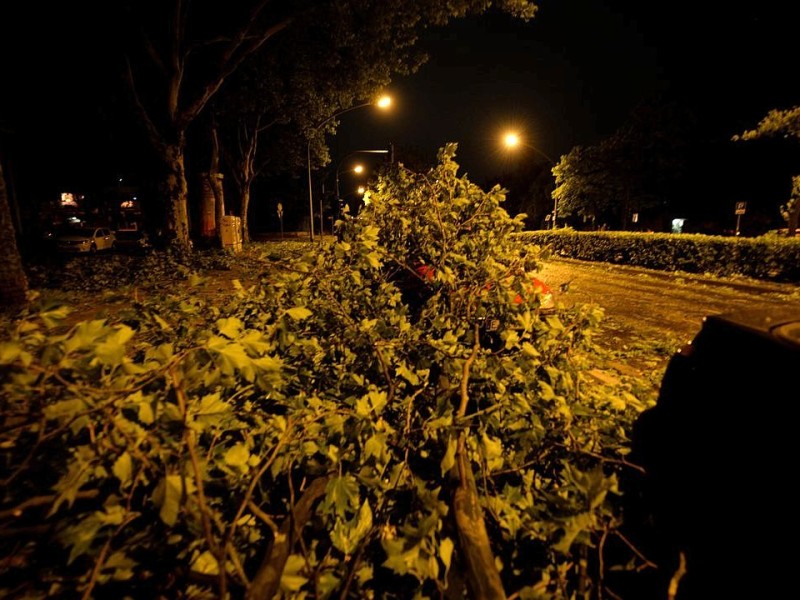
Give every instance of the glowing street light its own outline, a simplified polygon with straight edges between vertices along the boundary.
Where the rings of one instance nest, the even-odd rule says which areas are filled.
[[[504,146],[510,150],[515,150],[520,146],[531,149],[541,155],[547,160],[551,167],[555,165],[555,161],[542,151],[536,147],[523,141],[520,135],[514,131],[508,131],[503,135],[502,140]],[[552,216],[552,229],[556,228],[557,207],[558,203],[557,199],[554,199],[554,206]]]
[[[313,129],[315,132],[333,119],[348,112],[361,108],[374,105],[383,110],[387,110],[391,105],[392,101],[391,97],[387,95],[383,95],[374,102],[367,102],[350,107],[336,112],[316,125]],[[310,136],[307,142],[307,166],[309,197],[309,215],[310,241],[314,241],[313,206],[313,198],[311,166],[311,155],[310,151],[311,141]],[[321,213],[320,218],[323,218]]]
[[[514,132],[507,132],[503,137],[503,142],[506,147],[510,149],[517,147],[520,143],[520,139],[518,134]]]
[[[360,175],[364,170],[364,165],[357,164],[352,167],[354,168],[342,170],[342,166],[348,158],[356,154],[391,154],[388,149],[367,149],[365,150],[356,150],[345,155],[339,163],[336,172],[336,195],[337,207],[340,207],[341,203],[339,177],[342,172],[350,171]]]

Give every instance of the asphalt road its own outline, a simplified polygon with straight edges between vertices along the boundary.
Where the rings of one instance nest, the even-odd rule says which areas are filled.
[[[543,267],[540,276],[554,290],[557,301],[567,306],[580,302],[597,304],[604,309],[603,335],[598,338],[603,346],[612,347],[644,339],[679,345],[689,341],[699,332],[705,316],[743,309],[761,307],[784,307],[792,304],[800,308],[800,285],[766,283],[748,279],[734,280],[664,272],[605,264],[551,258]]]

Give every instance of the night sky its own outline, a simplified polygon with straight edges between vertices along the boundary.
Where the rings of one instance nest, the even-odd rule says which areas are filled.
[[[753,127],[770,108],[786,108],[800,102],[800,79],[794,75],[800,59],[800,47],[795,36],[796,22],[783,2],[748,3],[743,11],[736,11],[730,3],[591,0],[542,0],[537,18],[526,23],[498,14],[461,21],[425,37],[431,60],[415,75],[396,82],[391,89],[398,102],[393,115],[366,115],[364,109],[346,116],[335,144],[342,149],[383,143],[384,139],[419,148],[430,155],[445,142],[458,142],[461,167],[480,179],[505,171],[514,159],[499,147],[500,132],[512,125],[524,133],[528,142],[555,160],[575,145],[592,144],[617,129],[638,103],[659,98],[680,103],[692,111],[710,135],[726,139],[745,128]]]
[[[411,153],[432,163],[437,149],[449,141],[459,143],[457,160],[472,179],[486,185],[514,168],[521,157],[509,155],[498,143],[501,132],[512,125],[541,152],[556,160],[576,145],[594,144],[620,127],[637,104],[658,98],[673,100],[692,112],[705,136],[726,144],[730,136],[756,124],[770,108],[787,108],[800,102],[800,47],[795,36],[796,19],[786,3],[771,0],[734,7],[732,3],[598,0],[540,0],[538,16],[527,24],[497,13],[455,22],[444,29],[428,31],[422,42],[431,59],[416,74],[396,80],[388,91],[396,98],[393,112],[382,115],[364,107],[342,117],[338,135],[329,138],[334,162],[356,149],[384,148],[392,141],[400,158]],[[117,172],[135,171],[147,149],[132,128],[122,132],[112,127],[114,105],[102,100],[114,81],[106,51],[89,34],[95,26],[89,19],[77,22],[67,3],[50,7],[44,21],[36,8],[7,2],[0,9],[0,65],[4,77],[0,105],[25,106],[29,121],[0,123],[7,130],[13,130],[17,164],[36,160],[34,180],[62,187],[94,181],[113,181]],[[739,170],[719,163],[708,179],[735,179]],[[753,182],[776,177],[761,171],[749,173]],[[771,194],[784,194],[789,182],[782,180]],[[18,166],[20,178],[27,181],[24,166]],[[57,104],[41,101],[59,97]]]

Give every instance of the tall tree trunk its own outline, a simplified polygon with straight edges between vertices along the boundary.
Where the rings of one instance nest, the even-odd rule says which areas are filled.
[[[245,245],[250,242],[248,215],[252,184],[256,175],[255,159],[257,152],[259,128],[260,119],[256,119],[256,123],[250,130],[245,123],[240,128],[238,133],[239,139],[238,152],[225,154],[230,159],[232,154],[236,155],[235,159],[229,162],[233,179],[239,196],[239,202],[242,230],[242,240]]]
[[[245,244],[250,242],[248,218],[248,214],[251,192],[251,180],[247,180],[243,185],[241,191],[241,207],[242,239]]]
[[[225,215],[224,189],[222,184],[223,176],[220,172],[220,148],[216,121],[212,120],[211,129],[212,152],[209,173],[209,180],[215,201],[215,213],[216,235],[221,246],[221,227],[222,219]]]
[[[7,307],[18,307],[24,305],[27,300],[28,282],[23,266],[16,239],[5,181],[2,168],[2,163],[0,163],[0,251],[3,255],[0,259],[0,306]]]
[[[165,190],[169,203],[167,214],[167,230],[170,237],[170,243],[180,251],[187,252],[191,249],[189,230],[188,201],[188,189],[186,177],[184,156],[185,148],[185,136],[181,133],[177,142],[169,143],[164,146],[163,158],[167,171],[165,182]]]

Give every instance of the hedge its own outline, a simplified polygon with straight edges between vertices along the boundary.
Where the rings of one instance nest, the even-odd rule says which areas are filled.
[[[516,234],[522,242],[550,248],[555,255],[575,259],[628,265],[660,270],[706,274],[725,277],[736,276],[779,282],[800,283],[800,238],[784,238],[773,236],[750,238],[684,234],[627,232],[578,232],[568,229],[550,231],[530,231]]]

